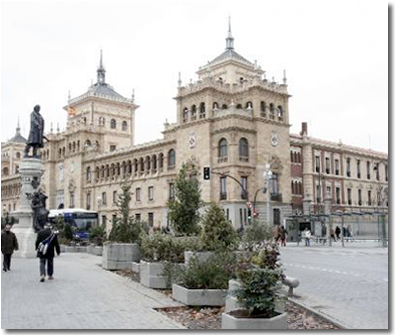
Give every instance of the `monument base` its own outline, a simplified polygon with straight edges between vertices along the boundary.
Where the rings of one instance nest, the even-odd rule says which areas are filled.
[[[18,224],[13,225],[12,231],[16,236],[18,243],[19,249],[13,253],[13,256],[17,258],[36,258],[35,243],[37,235],[32,227],[33,221],[33,215],[31,211],[16,211],[12,212],[12,216],[19,220]]]

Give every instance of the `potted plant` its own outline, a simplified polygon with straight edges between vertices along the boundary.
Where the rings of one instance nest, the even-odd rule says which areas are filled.
[[[94,255],[101,256],[102,256],[103,246],[104,241],[105,243],[106,237],[106,233],[105,226],[103,225],[99,225],[97,226],[92,228],[89,233],[89,240],[91,244],[91,246],[90,253]]]
[[[212,254],[207,260],[202,261],[194,257],[183,267],[178,267],[174,282],[172,286],[172,295],[174,299],[190,306],[223,306],[225,303],[225,299],[229,280],[234,274],[236,262],[236,257],[233,253],[225,252]]]
[[[185,261],[187,264],[191,257],[197,257],[202,261],[207,260],[213,253],[220,252],[232,252],[238,249],[239,243],[239,239],[230,221],[228,221],[222,208],[215,203],[211,203],[207,211],[202,219],[202,227],[199,236],[198,251],[187,251],[185,254]]]
[[[140,283],[147,287],[163,289],[171,287],[171,280],[167,280],[164,274],[166,266],[168,270],[174,264],[179,264],[184,262],[184,252],[187,245],[183,239],[177,238],[177,239],[170,235],[157,232],[151,235],[143,233],[142,235],[140,249],[141,251],[141,259],[139,268],[140,276]]]
[[[130,214],[129,204],[131,200],[130,184],[124,181],[121,186],[122,191],[119,196],[117,204],[118,210],[118,215],[114,222],[107,242],[104,242],[102,258],[102,267],[109,270],[132,269],[132,263],[140,261],[140,250],[139,246],[140,242],[140,236],[142,229],[140,223],[133,219]]]
[[[276,303],[280,298],[281,282],[284,276],[282,268],[278,261],[278,245],[273,241],[264,242],[260,252],[243,259],[240,259],[236,268],[236,274],[239,285],[232,293],[236,297],[238,305],[243,307],[242,308],[222,314],[222,329],[287,329],[287,314],[276,311]]]

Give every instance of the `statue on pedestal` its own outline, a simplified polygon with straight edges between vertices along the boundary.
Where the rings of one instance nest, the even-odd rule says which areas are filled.
[[[44,228],[44,226],[47,222],[48,220],[48,216],[49,212],[46,208],[46,200],[48,197],[39,190],[37,191],[32,193],[28,193],[26,194],[27,198],[31,201],[31,206],[33,210],[34,214],[33,215],[33,227],[36,233]]]
[[[44,136],[44,120],[40,113],[40,106],[36,105],[31,115],[30,131],[29,135],[25,149],[25,157],[29,157],[28,154],[31,147],[33,148],[33,157],[38,159],[37,153],[37,149],[43,147],[43,139],[49,140]]]

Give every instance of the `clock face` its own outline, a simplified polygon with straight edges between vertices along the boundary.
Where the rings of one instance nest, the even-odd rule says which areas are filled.
[[[274,132],[272,132],[271,135],[271,142],[272,146],[277,146],[279,141],[278,134]]]

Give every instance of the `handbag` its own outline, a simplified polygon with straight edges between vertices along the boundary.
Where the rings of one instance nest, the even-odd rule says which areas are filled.
[[[37,250],[37,256],[40,257],[44,256],[47,252],[49,246],[53,239],[55,235],[55,233],[51,233],[51,235],[44,240],[39,243]]]

